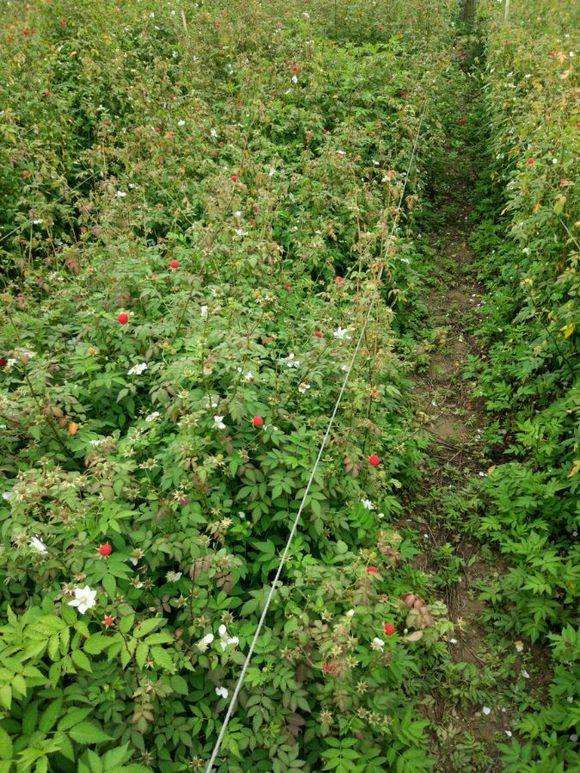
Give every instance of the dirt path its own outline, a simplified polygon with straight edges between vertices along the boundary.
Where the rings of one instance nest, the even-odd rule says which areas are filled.
[[[449,574],[444,564],[455,556],[460,577],[451,576],[442,589],[453,621],[459,624],[458,644],[454,653],[458,660],[478,660],[470,641],[474,622],[482,608],[475,598],[473,582],[488,570],[478,562],[478,546],[466,540],[458,520],[467,502],[462,502],[474,477],[485,473],[490,464],[483,451],[482,435],[485,418],[472,395],[473,385],[462,376],[469,356],[477,354],[477,343],[470,332],[482,301],[482,289],[476,281],[469,244],[469,208],[463,203],[458,214],[455,207],[450,208],[451,219],[435,245],[437,257],[438,276],[428,298],[428,306],[435,337],[429,364],[425,372],[416,377],[414,392],[418,420],[429,433],[431,438],[422,489],[414,504],[414,514],[426,531],[425,548],[418,565],[431,572]]]
[[[458,670],[450,679],[446,674],[436,695],[429,696],[425,712],[438,732],[434,740],[439,771],[496,770],[488,761],[496,756],[496,737],[508,727],[508,712],[485,717],[469,695],[470,672],[495,671],[495,654],[488,647],[482,621],[483,604],[479,599],[478,584],[502,569],[482,554],[482,546],[470,537],[468,523],[475,513],[472,490],[473,482],[486,473],[492,462],[485,452],[483,437],[486,417],[481,406],[473,396],[474,386],[464,375],[470,357],[481,353],[473,334],[484,299],[484,288],[479,284],[469,241],[473,226],[470,196],[476,173],[470,147],[450,140],[450,172],[436,203],[437,225],[428,236],[433,259],[427,278],[429,288],[426,299],[431,335],[428,345],[428,365],[415,376],[413,394],[418,425],[428,432],[431,440],[422,472],[422,487],[407,504],[410,518],[407,522],[422,535],[423,549],[415,564],[433,578],[437,596],[446,603],[455,628],[450,644],[450,655]],[[457,746],[472,745],[463,758],[457,754]]]

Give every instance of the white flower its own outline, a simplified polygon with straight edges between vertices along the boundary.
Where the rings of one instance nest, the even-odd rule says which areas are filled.
[[[449,641],[449,643],[454,645],[458,643],[458,640],[454,638],[450,638]]]
[[[34,225],[39,225],[43,223],[43,219],[42,219],[38,218],[40,219],[35,219],[32,221]]]
[[[36,551],[41,555],[46,555],[48,552],[47,548],[43,541],[39,537],[33,536],[30,541],[29,546]]]
[[[145,421],[149,423],[150,423],[156,420],[160,415],[159,411],[155,411],[145,417]]]
[[[238,210],[234,212],[234,216],[238,219],[242,217],[242,212]]]
[[[245,231],[241,228],[234,229],[237,236],[241,237],[245,236],[247,232]]]
[[[215,424],[218,429],[226,429],[226,425],[223,421],[223,416],[218,415],[214,415],[213,419],[214,419]]]
[[[293,75],[291,79],[291,80],[293,84],[297,84],[298,83],[298,79],[297,75]]]
[[[73,591],[75,598],[67,603],[70,606],[77,607],[78,611],[83,614],[89,609],[96,605],[96,599],[97,591],[92,589],[86,584],[83,588],[75,588]]]
[[[529,673],[526,669],[522,669],[521,674],[522,672],[522,676],[526,679],[528,679],[530,678],[530,674]]]
[[[371,646],[373,650],[381,651],[382,653],[385,643],[382,639],[376,637],[371,641]]]
[[[119,190],[117,190],[116,194],[115,194],[117,198],[123,198],[127,196],[127,193],[123,191]]]
[[[347,328],[343,329],[343,328],[339,326],[333,333],[334,338],[340,340],[350,340],[351,336],[348,334],[348,330]]]
[[[222,624],[219,627],[218,632],[221,640],[220,642],[222,650],[226,650],[228,646],[233,645],[238,645],[239,641],[238,637],[230,637],[227,632],[226,626]]]
[[[296,368],[300,367],[300,361],[296,359],[294,353],[291,352],[283,361],[286,365],[287,367],[292,368]]]
[[[504,731],[507,737],[510,738],[512,737],[512,732],[510,730],[506,730]]]
[[[89,445],[93,447],[98,447],[104,443],[105,442],[105,438],[96,438],[98,439],[93,439],[89,441]]]
[[[225,700],[228,696],[228,690],[224,687],[222,686],[214,688],[217,695]]]
[[[208,306],[206,305],[204,305],[200,307],[200,315],[202,319],[203,319],[207,318],[208,314]]]
[[[144,362],[142,363],[138,363],[133,366],[128,370],[127,375],[141,375],[144,371],[148,369],[148,364]]]
[[[310,20],[310,15],[306,10],[302,15],[304,19],[308,20],[309,18]]]
[[[305,394],[311,387],[311,385],[305,382],[301,382],[298,386],[298,390],[301,394]]]
[[[343,150],[338,150],[337,153],[340,157],[344,157],[346,154],[347,153]]]
[[[491,712],[491,708],[487,706],[483,706],[482,709],[482,713],[485,715],[489,715]]]
[[[218,134],[217,130],[214,128],[213,127],[210,131],[210,136],[213,138],[217,138]]]
[[[201,652],[205,652],[208,648],[210,644],[214,641],[214,637],[213,633],[209,633],[197,642],[196,646]]]
[[[4,500],[9,501],[13,498],[13,492],[11,491],[5,491],[7,492],[3,492],[2,497]]]
[[[177,582],[182,576],[182,572],[178,572],[170,571],[166,573],[166,578],[167,582]]]
[[[362,499],[361,501],[362,503],[364,508],[368,510],[375,510],[375,506],[370,499]]]
[[[346,616],[349,618],[351,618],[354,616],[355,612],[355,610],[353,609],[351,609],[346,612]]]
[[[177,124],[180,128],[181,127],[185,126],[185,120],[181,119],[177,122]]]
[[[247,371],[244,376],[244,380],[247,382],[251,382],[254,381],[255,378],[253,372],[249,371]]]

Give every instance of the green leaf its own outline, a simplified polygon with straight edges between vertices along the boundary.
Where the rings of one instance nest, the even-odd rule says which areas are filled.
[[[88,768],[82,765],[82,770],[87,772],[94,773],[103,773],[104,769],[103,764],[99,756],[94,752],[94,751],[90,750],[86,753],[85,758],[88,763]],[[79,772],[81,769],[81,765],[79,765]]]
[[[104,576],[102,582],[103,586],[111,599],[114,599],[117,591],[117,585],[115,577],[111,573]]]
[[[114,639],[101,633],[94,633],[86,641],[84,645],[84,651],[90,654],[99,654],[114,643]]]
[[[174,674],[171,678],[170,682],[171,686],[175,692],[182,695],[186,695],[190,692],[186,681],[183,677],[178,674]]]
[[[63,702],[62,698],[57,698],[45,709],[40,718],[39,725],[39,729],[45,734],[50,731],[57,721],[62,712]]]
[[[73,745],[69,738],[62,731],[58,731],[53,738],[54,742],[58,744],[61,754],[67,759],[73,762],[75,761],[75,753]]]
[[[59,730],[66,730],[82,722],[91,712],[93,708],[87,707],[72,707],[67,713],[59,722],[58,727]]]
[[[12,682],[12,688],[14,693],[18,693],[21,697],[25,697],[27,692],[26,681],[21,675],[18,674],[13,677]]]
[[[103,732],[97,724],[87,721],[83,721],[69,730],[70,737],[79,744],[86,745],[106,742],[111,740],[112,737]]]
[[[151,655],[156,665],[169,672],[174,672],[176,668],[171,656],[168,651],[163,649],[162,647],[155,646],[151,648]]]
[[[145,636],[163,625],[167,622],[164,618],[153,618],[144,620],[139,623],[134,633],[137,638],[141,638]]]
[[[37,760],[36,765],[34,769],[35,773],[47,773],[48,769],[48,757],[45,755]]]
[[[6,731],[0,726],[0,760],[10,760],[12,757],[12,741],[10,737]]]
[[[173,643],[174,637],[170,633],[162,632],[152,634],[145,639],[145,642],[149,645],[155,645],[162,644]]]
[[[110,770],[115,767],[121,765],[129,760],[131,756],[131,752],[127,743],[124,745],[110,750],[104,755],[103,761],[106,767],[106,770]]]
[[[92,672],[92,667],[90,662],[86,654],[80,650],[74,650],[72,653],[72,659],[75,664],[80,668],[87,671]]]
[[[149,646],[144,642],[140,642],[137,648],[135,658],[138,666],[142,669],[147,659],[148,654],[149,650]]]
[[[34,701],[28,705],[22,718],[22,734],[25,736],[30,735],[37,729],[38,719],[38,701]]]
[[[119,631],[123,633],[128,633],[134,622],[135,616],[136,615],[132,614],[122,617],[119,623]]]

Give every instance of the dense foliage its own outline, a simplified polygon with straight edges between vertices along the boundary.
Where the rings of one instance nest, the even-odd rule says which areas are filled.
[[[458,38],[455,0],[205,0],[201,2],[36,0],[4,4],[0,26],[0,283],[0,771],[166,772],[205,768],[345,376],[348,383],[218,760],[220,770],[420,771],[443,765],[436,744],[449,743],[456,768],[557,771],[574,766],[577,571],[575,498],[579,466],[573,445],[574,353],[577,330],[573,96],[572,21],[561,0],[514,1],[506,24],[499,3],[479,2],[475,42],[484,52],[470,71]],[[409,397],[413,378],[438,339],[424,316],[434,249],[423,231],[440,229],[450,216],[443,211],[466,138],[478,132],[481,150],[474,244],[487,295],[478,333],[486,353],[469,367],[491,417],[485,434],[499,461],[467,493],[445,492],[448,519],[501,554],[500,570],[483,591],[487,627],[501,643],[483,659],[463,663],[453,652],[462,620],[452,623],[440,594],[461,583],[461,563],[449,543],[437,547],[427,568],[411,503],[423,471],[437,465]],[[512,732],[500,716],[492,750],[472,736],[473,719],[516,660],[520,639],[553,657],[546,695],[509,686],[519,704]],[[455,703],[449,725],[435,722],[443,690]],[[469,88],[483,92],[468,121],[460,112]],[[455,708],[470,719],[458,731]],[[480,503],[475,523],[465,515]]]
[[[485,511],[479,523],[479,534],[498,543],[508,567],[484,593],[492,605],[492,620],[499,630],[528,637],[534,642],[549,644],[552,654],[553,679],[545,705],[528,714],[518,729],[533,742],[506,749],[506,757],[517,771],[536,762],[541,770],[562,770],[564,763],[572,764],[576,741],[578,672],[574,669],[580,650],[575,618],[578,606],[578,450],[574,440],[578,392],[575,380],[578,334],[578,242],[574,235],[578,213],[574,177],[575,137],[575,91],[572,6],[555,0],[512,3],[507,24],[496,4],[482,3],[479,8],[485,50],[483,123],[490,154],[487,179],[483,180],[475,244],[480,257],[480,267],[489,290],[481,334],[488,352],[480,370],[479,393],[497,418],[489,430],[490,439],[503,449],[503,461],[492,470],[485,483]]]
[[[152,2],[40,2],[6,7],[3,26],[1,183],[3,197],[1,385],[3,492],[1,519],[2,628],[0,642],[1,770],[178,771],[202,766],[215,741],[232,688],[370,304],[375,306],[324,459],[311,490],[285,575],[259,643],[222,750],[221,769],[419,770],[430,766],[424,723],[412,709],[413,699],[446,652],[447,610],[433,595],[427,575],[412,568],[413,539],[392,527],[401,507],[397,492],[413,483],[423,438],[414,434],[403,396],[406,374],[394,330],[405,331],[408,294],[413,292],[412,241],[392,231],[401,201],[404,221],[421,205],[426,159],[445,141],[437,111],[450,74],[451,3],[215,2],[174,6]]]

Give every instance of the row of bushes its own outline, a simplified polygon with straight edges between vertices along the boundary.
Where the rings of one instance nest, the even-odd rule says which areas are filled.
[[[508,567],[483,594],[490,601],[492,622],[501,632],[525,636],[551,652],[552,681],[546,696],[528,712],[517,730],[529,741],[505,746],[505,761],[515,770],[560,770],[573,765],[577,714],[577,674],[574,670],[580,643],[575,623],[578,598],[577,498],[579,465],[574,438],[576,395],[575,368],[578,333],[576,205],[574,170],[575,138],[574,109],[575,91],[572,6],[559,0],[534,0],[530,2],[512,2],[507,22],[496,3],[479,3],[479,31],[485,46],[485,65],[482,78],[483,108],[478,120],[487,128],[484,140],[490,152],[488,177],[483,179],[478,210],[481,221],[473,242],[480,257],[480,271],[489,289],[480,333],[488,352],[479,372],[479,393],[496,419],[489,429],[489,440],[503,448],[501,461],[487,478],[484,487],[487,499],[478,527],[481,536],[498,544]]]
[[[426,160],[445,142],[438,112],[453,73],[448,47],[454,4],[445,0],[397,3],[287,2],[172,3],[55,0],[12,7],[3,22],[1,188],[6,200],[0,246],[3,286],[0,383],[1,447],[4,479],[0,513],[0,601],[7,622],[0,631],[0,770],[179,771],[203,766],[215,741],[232,689],[370,303],[375,306],[321,467],[315,477],[285,575],[258,646],[221,752],[220,769],[422,770],[430,765],[424,724],[413,711],[413,697],[436,679],[436,665],[447,656],[445,607],[434,600],[427,575],[412,568],[413,536],[395,531],[399,491],[414,481],[423,438],[415,436],[404,398],[406,365],[397,354],[397,329],[404,332],[414,280],[412,241],[389,236],[401,196],[405,217],[421,207]],[[422,134],[407,188],[405,174],[419,128]]]

